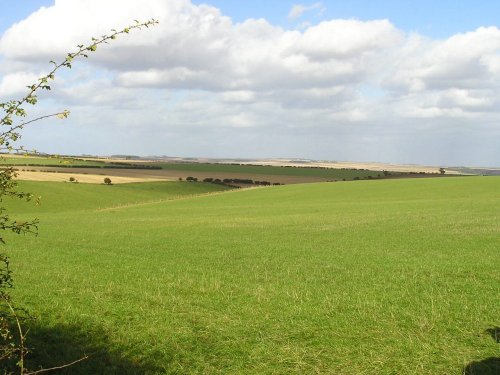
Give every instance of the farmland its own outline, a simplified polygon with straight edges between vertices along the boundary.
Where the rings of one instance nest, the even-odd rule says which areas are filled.
[[[296,166],[284,165],[280,166],[197,162],[167,162],[144,160],[106,159],[86,159],[70,157],[38,157],[34,156],[16,157],[8,156],[0,160],[0,165],[13,166],[19,170],[19,178],[25,180],[60,181],[68,179],[68,174],[72,174],[80,182],[91,182],[102,181],[102,177],[95,176],[108,176],[114,178],[118,182],[127,182],[186,179],[188,177],[194,177],[200,180],[208,178],[219,179],[250,179],[254,181],[266,181],[270,183],[289,184],[334,181],[346,181],[364,179],[376,179],[410,177],[436,177],[435,173],[417,172],[417,168],[412,172],[404,172],[392,171],[387,174],[380,170],[370,170],[362,168],[334,168],[315,166]]]
[[[374,171],[351,169],[312,168],[306,167],[283,167],[252,165],[228,164],[196,163],[163,163],[158,162],[147,164],[154,166],[160,166],[162,169],[169,170],[197,172],[224,173],[235,173],[251,175],[291,176],[312,177],[318,177],[334,179],[340,179],[345,178],[350,180],[356,177],[365,177],[369,175],[375,175],[378,174]]]
[[[81,160],[73,158],[50,157],[28,156],[17,156],[7,155],[0,158],[0,165],[29,166],[42,166],[65,167],[79,167],[83,166],[92,167],[100,167],[106,164],[98,161]]]
[[[29,341],[37,348],[29,360],[30,367],[60,365],[89,354],[88,359],[73,366],[67,373],[204,373],[246,373],[430,374],[495,373],[493,367],[498,364],[498,344],[491,338],[498,331],[500,311],[499,231],[500,179],[495,177],[461,177],[451,178],[386,180],[307,184],[229,191],[223,186],[202,183],[162,182],[117,185],[113,186],[21,181],[21,188],[42,195],[42,206],[8,201],[9,210],[21,218],[39,217],[41,223],[39,237],[7,236],[16,284],[15,299],[39,318],[30,324]]]

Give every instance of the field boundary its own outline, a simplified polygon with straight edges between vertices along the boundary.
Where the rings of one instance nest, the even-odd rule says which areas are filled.
[[[243,189],[229,189],[224,191],[208,192],[209,193],[196,194],[185,196],[180,196],[164,199],[154,200],[156,201],[141,202],[122,204],[110,207],[100,208],[92,210],[94,212],[103,212],[107,211],[124,209],[134,207],[149,205],[159,204],[192,199],[198,197],[203,197],[219,195],[237,192],[253,189],[261,188],[265,188],[267,186],[262,186],[258,187],[251,187]]]

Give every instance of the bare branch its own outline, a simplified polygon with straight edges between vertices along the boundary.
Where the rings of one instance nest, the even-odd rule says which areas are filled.
[[[69,112],[67,111],[62,111],[64,112],[60,112],[52,114],[41,116],[39,117],[26,122],[24,122],[15,126],[10,128],[10,129],[3,133],[0,133],[0,138],[4,138],[16,130],[22,129],[24,126],[37,121],[48,118],[53,117],[61,117],[65,118],[67,117]]]
[[[46,369],[42,369],[37,371],[24,373],[24,375],[32,375],[39,374],[41,373],[50,371],[57,370],[69,367],[77,363],[87,359],[89,358],[89,356],[85,356],[81,358],[65,365],[50,368]]]

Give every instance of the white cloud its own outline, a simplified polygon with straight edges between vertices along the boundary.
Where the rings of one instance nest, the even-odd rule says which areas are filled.
[[[321,14],[323,11],[324,13],[324,8],[322,3],[318,2],[308,6],[307,5],[299,4],[293,5],[288,15],[288,19],[293,20],[295,20],[301,17],[306,13],[315,10],[319,10]]]
[[[23,71],[18,71],[2,76],[0,82],[0,100],[7,100],[11,98],[20,96],[26,92],[26,86],[31,85],[38,82],[38,77],[40,76],[35,73]]]
[[[471,89],[484,87],[498,86],[499,71],[498,67],[500,47],[500,29],[493,27],[482,28],[463,34],[457,34],[444,41],[432,41],[417,37],[409,38],[409,41],[397,57],[391,77],[388,77],[387,84],[406,90],[416,91],[437,90],[455,88]]]
[[[305,30],[301,37],[297,42],[295,46],[296,51],[305,55],[314,60],[348,59],[353,57],[356,59],[362,58],[366,54],[376,51],[382,51],[389,47],[399,44],[403,41],[403,35],[387,20],[365,22],[354,20],[331,20],[333,21],[323,22],[316,26],[312,26]]]
[[[225,102],[242,103],[247,103],[252,102],[256,100],[256,96],[254,92],[250,91],[241,90],[239,91],[232,91],[224,92],[223,95],[223,99]]]
[[[432,40],[421,35],[404,33],[387,20],[331,20],[305,26],[303,30],[288,30],[261,19],[249,19],[241,23],[234,23],[217,9],[206,5],[194,5],[188,0],[145,0],[140,2],[111,0],[57,0],[54,6],[42,9],[10,28],[0,39],[0,69],[4,74],[0,81],[0,96],[15,95],[38,76],[40,63],[64,55],[71,48],[114,27],[124,27],[133,19],[158,18],[160,25],[124,36],[108,46],[103,46],[84,64],[55,82],[53,96],[55,103],[73,110],[75,124],[91,124],[105,118],[108,125],[125,129],[127,123],[143,129],[145,134],[154,133],[156,139],[147,141],[153,147],[158,139],[164,139],[165,147],[176,147],[195,129],[200,138],[185,154],[210,154],[202,135],[231,137],[242,140],[263,138],[284,142],[272,150],[289,150],[286,155],[341,159],[381,159],[380,155],[395,155],[374,150],[374,140],[380,140],[382,149],[400,148],[411,137],[416,145],[420,138],[427,158],[433,156],[432,146],[421,130],[446,129],[454,138],[470,136],[468,129],[474,128],[478,139],[492,140],[487,131],[498,131],[500,116],[500,29],[494,27],[482,28],[441,40]],[[298,19],[306,10],[321,9],[321,2],[308,6],[297,6],[290,15]],[[238,150],[249,155],[252,147],[241,144],[239,148],[226,145],[224,150]],[[402,148],[399,161],[419,161],[422,155],[407,156]],[[86,117],[78,113],[92,111],[99,106],[99,116]],[[331,139],[336,148],[320,147],[326,139]],[[367,146],[347,147],[346,142],[358,141]],[[311,145],[301,145],[300,139],[308,139]],[[363,156],[352,155],[352,150],[361,151]],[[157,149],[149,153],[173,153]],[[500,162],[498,153],[494,153],[495,164]],[[435,150],[436,157],[442,157],[442,150]],[[245,134],[241,139],[235,129]]]

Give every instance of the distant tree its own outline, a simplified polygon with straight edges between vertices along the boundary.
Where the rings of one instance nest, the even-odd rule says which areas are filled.
[[[440,174],[444,175],[446,172],[444,168],[439,168],[439,170]]]
[[[107,185],[111,185],[112,183],[111,179],[109,177],[105,177],[107,178],[104,178],[104,183]]]
[[[71,182],[76,182],[76,181],[75,177],[70,177],[69,180]]]

